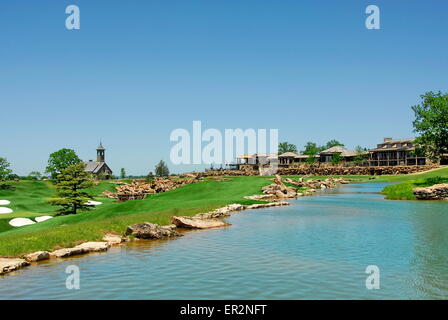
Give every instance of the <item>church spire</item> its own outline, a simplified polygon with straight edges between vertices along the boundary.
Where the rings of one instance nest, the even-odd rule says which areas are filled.
[[[102,143],[100,139],[100,143],[98,147],[97,148],[97,162],[105,162],[105,150],[106,150],[102,145]]]

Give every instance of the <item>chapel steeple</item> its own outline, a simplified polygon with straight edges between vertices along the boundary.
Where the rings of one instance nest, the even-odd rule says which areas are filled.
[[[102,145],[101,140],[100,143],[98,147],[97,148],[97,162],[101,162],[101,163],[105,162],[105,150],[106,150]]]

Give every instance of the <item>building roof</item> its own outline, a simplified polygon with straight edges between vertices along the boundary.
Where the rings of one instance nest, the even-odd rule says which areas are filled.
[[[258,156],[259,157],[270,157],[277,156],[277,154],[273,153],[264,154],[260,154],[254,153],[256,154],[246,154],[241,156],[235,157],[238,159],[247,159],[254,158]]]
[[[303,154],[299,154],[292,152],[287,152],[278,156],[280,159],[280,157],[287,158],[306,159],[310,156]]]
[[[415,138],[410,138],[408,139],[392,139],[386,140],[379,144],[378,144],[376,148],[368,150],[371,152],[378,151],[392,151],[405,150],[412,151],[410,150],[415,150],[415,146],[413,144],[415,140]],[[407,144],[411,144],[412,145],[407,145]]]
[[[333,154],[338,153],[342,155],[344,157],[350,157],[358,155],[356,151],[349,150],[341,146],[335,146],[318,153],[321,154]]]
[[[101,168],[105,165],[106,165],[105,162],[101,162],[89,161],[84,163],[87,165],[84,171],[94,173],[94,174],[98,173]]]
[[[379,144],[390,144],[401,143],[414,142],[415,140],[415,138],[409,138],[405,139],[394,139],[386,140]]]
[[[310,155],[302,154],[297,154],[295,157],[295,158],[300,159],[307,159],[311,156]]]
[[[97,146],[97,150],[105,150],[105,149],[102,145],[101,140],[100,143],[98,147]]]
[[[286,152],[280,155],[277,156],[279,157],[283,157],[285,158],[290,157],[294,157],[294,158],[298,156],[298,154],[293,152]]]

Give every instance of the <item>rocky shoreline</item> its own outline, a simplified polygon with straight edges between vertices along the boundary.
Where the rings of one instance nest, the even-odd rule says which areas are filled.
[[[429,187],[415,188],[413,191],[413,193],[418,200],[448,200],[448,184],[437,184]]]
[[[305,180],[303,177],[298,180],[294,180],[287,178],[283,180],[288,184],[296,186],[294,187],[285,185],[281,177],[276,175],[271,184],[262,188],[263,194],[259,195],[247,196],[244,198],[254,200],[265,201],[265,203],[259,203],[248,205],[236,204],[238,203],[228,205],[209,212],[196,214],[195,216],[175,216],[171,217],[171,225],[163,226],[147,222],[140,223],[129,226],[123,235],[107,234],[103,237],[103,241],[93,242],[86,242],[71,248],[63,248],[51,252],[45,251],[38,251],[33,253],[27,254],[20,258],[0,258],[0,276],[9,273],[30,265],[35,262],[53,259],[61,259],[96,252],[105,252],[112,246],[119,245],[124,242],[142,239],[161,239],[178,237],[182,235],[177,229],[206,229],[230,226],[231,225],[221,219],[230,216],[234,212],[246,210],[289,205],[284,199],[294,199],[301,196],[310,195],[318,189],[334,188],[341,184],[349,183],[349,181],[341,178],[330,178],[323,180]],[[303,189],[299,191],[295,187]]]

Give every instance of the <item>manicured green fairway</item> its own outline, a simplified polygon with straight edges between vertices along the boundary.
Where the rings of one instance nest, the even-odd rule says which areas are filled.
[[[101,239],[104,233],[108,231],[123,233],[128,225],[145,221],[161,224],[169,224],[171,215],[193,215],[200,212],[205,212],[232,203],[248,204],[258,202],[244,199],[243,196],[260,193],[261,187],[272,182],[267,177],[234,177],[221,181],[215,181],[211,179],[182,187],[168,192],[152,195],[143,200],[137,200],[119,203],[111,199],[103,198],[97,198],[104,203],[91,211],[80,213],[76,215],[62,216],[34,225],[11,229],[0,234],[0,256],[17,256],[22,254],[39,250],[50,250],[60,247],[68,247],[84,241]],[[97,189],[99,191],[114,186],[104,181]],[[41,193],[45,197],[50,196],[52,191],[47,184],[48,191]],[[45,208],[47,213],[55,209],[50,207],[37,207],[40,209]],[[10,217],[2,217],[2,220],[9,220]],[[4,194],[0,192],[0,197],[6,198]],[[27,185],[32,188],[35,185]],[[30,216],[34,212],[28,212]],[[36,200],[39,204],[41,199]]]
[[[0,190],[0,199],[5,200],[9,200],[12,204],[6,206],[14,211],[12,214],[0,214],[0,232],[2,232],[13,228],[7,222],[13,218],[19,217],[30,218],[45,215],[52,215],[54,211],[54,207],[50,206],[45,200],[53,195],[54,191],[49,183],[41,181],[25,181],[21,182],[7,182],[12,185],[17,189],[14,191],[4,190]]]

